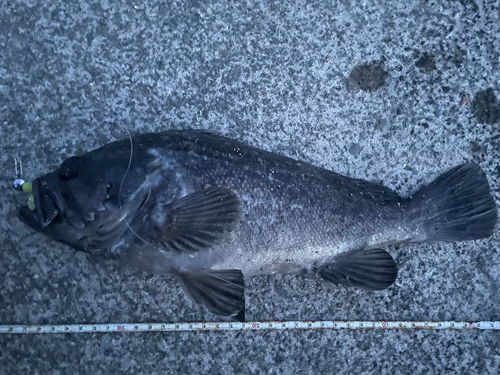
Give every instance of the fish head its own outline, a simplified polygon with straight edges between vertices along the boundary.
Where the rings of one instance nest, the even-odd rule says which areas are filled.
[[[151,151],[150,143],[158,137],[134,140],[134,147],[130,146],[132,139],[113,142],[87,153],[66,159],[57,169],[33,180],[31,190],[33,197],[28,205],[18,209],[17,216],[24,223],[33,229],[55,240],[66,244],[76,249],[90,252],[111,247],[122,238],[129,225],[141,209],[146,209],[145,205],[153,187],[174,195],[177,190],[168,187],[169,183],[159,188],[160,183],[171,181],[175,184],[175,171],[171,168],[163,175],[165,159],[158,158],[156,153]]]
[[[72,157],[64,161],[59,168],[49,173],[34,179],[32,183],[32,191],[34,202],[34,207],[24,206],[18,209],[18,216],[21,221],[30,227],[58,241],[66,243],[75,248],[79,248],[78,242],[92,230],[95,231],[97,221],[104,219],[103,214],[110,199],[110,189],[116,185],[115,178],[111,177],[105,163],[98,167],[96,162],[87,156]],[[123,174],[122,168],[118,168],[119,172]]]

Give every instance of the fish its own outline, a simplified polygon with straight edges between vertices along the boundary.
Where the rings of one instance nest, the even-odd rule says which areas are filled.
[[[171,130],[162,132],[140,134],[108,144],[82,155],[68,158],[57,169],[33,180],[30,188],[33,198],[30,206],[19,207],[18,217],[24,224],[56,241],[98,257],[150,273],[175,276],[191,299],[217,315],[245,321],[245,278],[269,274],[304,274],[332,284],[372,291],[384,290],[394,283],[398,275],[397,264],[385,248],[394,243],[424,243],[477,240],[489,237],[497,230],[498,212],[486,175],[477,164],[470,162],[454,167],[406,198],[382,184],[348,177],[308,163],[259,149],[209,131],[197,130]]]

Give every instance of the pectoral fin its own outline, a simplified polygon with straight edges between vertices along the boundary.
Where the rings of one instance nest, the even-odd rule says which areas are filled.
[[[151,234],[153,240],[159,242],[167,251],[182,252],[195,252],[209,248],[218,243],[235,228],[239,221],[240,207],[240,199],[231,189],[220,187],[213,187],[190,194],[166,206],[163,213],[166,217],[165,221],[158,225],[156,233]]]
[[[217,315],[224,316],[232,316],[241,321],[244,320],[244,310],[245,306],[244,291],[244,278],[241,270],[201,270],[203,271],[181,272],[176,273],[186,293],[197,303],[204,305],[208,310]]]
[[[349,286],[371,291],[376,291],[385,289],[391,286],[397,278],[398,271],[397,266],[392,257],[385,251],[381,249],[363,249],[350,251],[339,256],[334,262],[322,265],[312,271],[323,280],[339,285]]]

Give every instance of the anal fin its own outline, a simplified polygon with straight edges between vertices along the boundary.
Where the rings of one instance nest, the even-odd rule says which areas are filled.
[[[390,254],[381,249],[362,249],[347,252],[337,257],[332,263],[324,264],[314,269],[313,272],[320,278],[334,284],[357,288],[372,291],[376,291],[385,289],[391,286],[397,278],[398,272],[397,266]]]
[[[224,316],[231,316],[238,320],[244,320],[244,310],[245,306],[244,289],[244,277],[240,270],[229,269],[231,270],[205,270],[186,272],[178,272],[176,273],[186,293],[197,303],[204,305],[208,310],[217,315]]]

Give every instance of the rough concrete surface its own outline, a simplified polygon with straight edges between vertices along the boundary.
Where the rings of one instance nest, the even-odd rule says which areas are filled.
[[[13,190],[15,155],[21,159],[27,181],[56,167],[64,159],[133,133],[186,128],[207,128],[261,148],[309,162],[354,177],[380,181],[402,194],[408,194],[452,167],[468,160],[477,161],[486,172],[498,204],[500,198],[500,1],[444,1],[227,1],[0,0],[0,287],[0,324],[217,321],[216,317],[194,307],[175,280],[106,265],[31,231],[10,214],[18,206],[26,203],[26,196]],[[0,335],[0,373],[63,374],[176,374],[291,374],[348,373],[357,374],[497,374],[500,367],[500,334],[496,332],[462,331],[299,331],[277,332],[242,332],[28,335]],[[272,276],[247,279],[247,320],[333,319],[500,320],[500,233],[489,239],[464,243],[394,246],[388,249],[400,267],[399,279],[389,290],[374,293],[330,287],[298,276]]]

